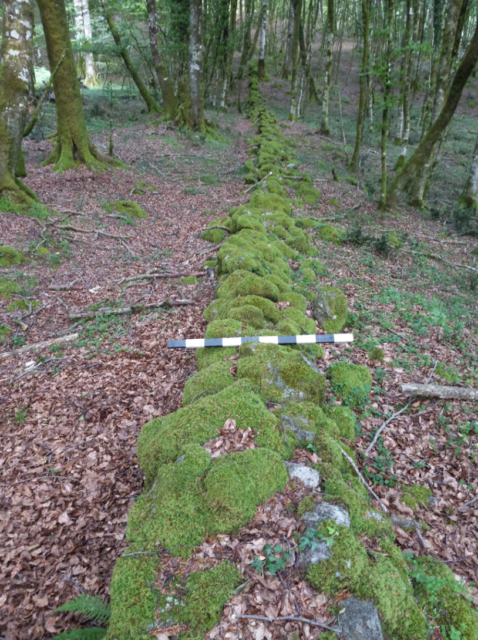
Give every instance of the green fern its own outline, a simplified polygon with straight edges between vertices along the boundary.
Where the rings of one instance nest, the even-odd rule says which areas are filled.
[[[84,629],[72,629],[68,631],[61,633],[53,638],[53,640],[99,640],[105,636],[106,630],[102,628],[88,628]]]
[[[82,595],[74,599],[69,601],[63,605],[57,608],[57,611],[63,611],[76,612],[80,613],[90,620],[101,623],[105,623],[109,621],[111,614],[111,608],[109,604],[102,602],[100,596]]]

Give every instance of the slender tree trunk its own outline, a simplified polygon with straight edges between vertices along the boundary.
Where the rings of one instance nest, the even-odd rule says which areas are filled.
[[[227,49],[225,67],[223,92],[221,100],[221,108],[225,110],[227,106],[228,93],[231,87],[232,81],[232,71],[234,54],[236,37],[236,24],[237,4],[237,0],[231,0],[230,5],[228,35],[228,39],[226,43]]]
[[[125,66],[137,88],[140,94],[147,106],[149,113],[160,113],[161,109],[149,92],[147,88],[133,64],[126,47],[123,45],[121,37],[114,22],[113,17],[109,8],[106,0],[101,0],[101,2],[108,25],[116,45],[120,50],[120,54],[124,62]]]
[[[452,54],[457,24],[461,6],[463,0],[450,0],[445,24],[439,61],[438,66],[434,100],[432,112],[432,122],[435,121],[442,108],[444,102],[446,89],[448,84],[452,62]]]
[[[390,105],[392,76],[392,64],[394,11],[393,0],[387,0],[387,67],[383,95],[382,127],[381,138],[381,166],[382,172],[380,206],[380,211],[385,212],[387,205],[387,139],[389,124]]]
[[[4,0],[3,4],[2,39],[0,55],[0,196],[18,204],[32,204],[35,197],[33,193],[15,177],[15,172],[21,152],[21,145],[26,121],[30,78],[33,55],[33,1]]]
[[[202,82],[202,36],[201,32],[202,22],[202,0],[191,0],[190,5],[189,40],[189,92],[190,98],[189,125],[192,129],[196,129],[203,133],[206,131],[203,109]]]
[[[356,173],[358,166],[365,111],[365,105],[367,86],[367,78],[369,62],[369,43],[370,19],[369,0],[362,0],[363,39],[363,50],[360,80],[360,89],[358,110],[356,136],[354,151],[350,164],[350,170]]]
[[[460,196],[459,203],[469,207],[477,207],[478,203],[478,138],[477,138],[471,164],[470,172],[467,181],[463,194]]]
[[[102,167],[104,162],[112,162],[112,160],[100,153],[90,141],[86,127],[81,95],[73,55],[64,0],[38,0],[39,8],[45,36],[50,69],[54,70],[63,55],[64,59],[53,79],[57,116],[56,147],[44,164],[54,164],[54,170],[63,171],[74,167],[76,162],[84,163],[89,169],[97,169]]]
[[[294,26],[294,1],[290,0],[289,15],[288,22],[287,35],[286,50],[281,75],[282,79],[288,79],[291,62],[292,52],[292,45]]]
[[[90,43],[92,40],[92,31],[89,7],[88,0],[74,0],[75,16],[76,35]],[[84,76],[86,86],[98,86],[98,81],[94,62],[93,53],[89,52],[84,55],[84,59],[81,54],[79,69],[80,75]]]
[[[149,38],[153,61],[159,85],[161,88],[165,118],[172,121],[176,116],[177,104],[173,82],[166,65],[160,53],[158,45],[158,30],[157,9],[156,0],[146,0],[149,22]]]
[[[405,165],[400,175],[396,177],[389,187],[387,195],[387,201],[390,206],[395,206],[396,196],[399,191],[408,191],[414,175],[422,165],[428,161],[434,147],[449,124],[456,110],[466,84],[478,60],[478,22],[477,20],[475,31],[465,54],[455,74],[442,109],[439,115],[414,153]],[[423,202],[412,202],[423,207]]]
[[[251,29],[253,17],[253,0],[245,0],[245,5],[244,9],[245,13],[244,34],[243,39],[243,45],[237,77],[239,81],[242,79],[244,73],[244,69],[248,62],[251,50]]]
[[[324,135],[330,135],[329,118],[329,106],[330,90],[332,75],[333,49],[333,45],[335,29],[335,8],[334,4],[335,0],[327,0],[328,4],[328,11],[326,31],[326,66],[324,83],[324,87],[322,107],[322,118],[320,130]]]
[[[291,90],[291,102],[289,116],[289,120],[295,121],[296,117],[297,97],[297,80],[299,56],[299,38],[302,7],[302,0],[293,0],[294,10],[293,36],[291,48],[292,67]]]
[[[258,65],[258,76],[259,80],[264,80],[266,76],[265,69],[265,60],[266,38],[267,16],[267,0],[262,0],[262,16],[260,32],[260,49]]]

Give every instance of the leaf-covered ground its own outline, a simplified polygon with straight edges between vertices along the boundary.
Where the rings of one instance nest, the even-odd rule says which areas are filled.
[[[204,336],[202,312],[213,297],[216,282],[202,268],[212,246],[197,237],[207,223],[245,200],[241,171],[251,130],[247,120],[221,115],[221,130],[229,129],[225,141],[200,142],[159,125],[137,124],[115,131],[115,151],[132,169],[95,174],[81,170],[60,175],[38,165],[50,148],[45,140],[27,142],[28,185],[37,191],[42,203],[63,212],[57,220],[0,213],[0,243],[26,251],[30,261],[1,271],[0,281],[18,284],[10,299],[0,297],[0,322],[12,329],[0,337],[1,352],[78,331],[79,338],[70,343],[0,359],[0,421],[2,426],[0,552],[0,634],[9,639],[47,638],[78,620],[71,614],[55,613],[54,608],[82,592],[106,595],[114,561],[124,550],[124,528],[130,506],[143,488],[135,453],[137,435],[148,418],[172,412],[180,407],[183,384],[196,370],[193,354],[166,350],[167,339]],[[355,341],[351,347],[327,348],[322,370],[346,351],[348,359],[373,368],[374,386],[370,402],[356,411],[361,427],[359,449],[366,450],[376,428],[408,402],[399,389],[404,381],[425,382],[433,373],[432,382],[477,387],[477,281],[473,271],[451,265],[464,264],[476,268],[476,239],[456,235],[451,227],[404,208],[396,215],[380,216],[360,183],[334,182],[329,168],[336,165],[340,177],[347,177],[340,138],[326,141],[310,125],[287,125],[283,132],[297,144],[297,155],[323,195],[318,205],[296,214],[326,219],[348,230],[350,241],[338,247],[315,235],[320,259],[328,271],[315,282],[300,282],[313,289],[329,283],[341,287],[347,295]],[[399,545],[415,554],[433,554],[447,562],[456,574],[476,583],[478,421],[475,404],[429,400],[417,401],[391,423],[367,460],[359,456],[364,474],[392,515],[422,521],[422,532],[395,527]],[[292,575],[292,587],[282,585],[280,578],[249,569],[251,583],[234,599],[210,637],[276,638],[300,628],[301,638],[315,638],[321,631],[306,625],[240,622],[232,616],[245,612],[273,618],[297,610],[327,624],[326,603]],[[284,545],[300,522],[286,508],[302,497],[300,486],[297,496],[278,495],[259,509],[255,519],[236,536],[206,541],[191,559],[226,558],[245,565],[251,565],[262,541]],[[69,320],[73,312],[168,301],[187,300],[190,304],[128,315],[98,315],[92,319]],[[197,285],[180,284],[180,277],[114,282],[154,269],[156,274],[205,272]],[[149,215],[135,220],[103,207],[117,200],[135,200]],[[209,446],[216,452],[255,445],[251,439],[236,443],[227,431]],[[430,496],[420,503],[410,497],[414,484],[429,488]],[[376,345],[384,349],[384,362],[370,361],[370,352]],[[109,133],[99,131],[94,142],[107,147]],[[399,240],[400,248],[382,240],[391,230]],[[25,309],[6,308],[23,300]],[[50,252],[39,256],[38,245]],[[93,232],[73,232],[68,226]],[[443,261],[425,257],[432,252]]]

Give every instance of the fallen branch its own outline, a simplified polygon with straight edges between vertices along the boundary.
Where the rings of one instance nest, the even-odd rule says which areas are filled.
[[[384,422],[377,431],[372,441],[363,454],[367,457],[375,445],[383,430],[387,427],[389,423],[405,411],[411,405],[415,398],[412,398],[404,407],[394,414]]]
[[[406,395],[411,395],[423,397],[437,397],[443,399],[449,399],[454,398],[472,400],[478,400],[478,389],[424,384],[407,383],[402,385],[402,392]]]
[[[416,251],[409,249],[405,249],[404,252],[415,254],[424,257],[442,262],[450,266],[467,270],[469,270],[475,273],[478,273],[478,268],[472,267],[468,265],[465,265],[457,263],[453,263],[446,260],[437,254],[427,253]]]
[[[245,190],[242,194],[242,195],[246,195],[249,191],[258,186],[265,180],[269,177],[272,176],[272,172],[269,172],[266,176],[259,181],[255,183]]]
[[[299,622],[326,629],[333,631],[338,629],[322,623],[316,622],[316,621],[301,617],[289,616],[283,616],[275,618],[271,618],[263,616],[253,615],[239,614],[233,613],[232,617],[236,619],[249,619],[263,621],[268,622],[291,621]]]
[[[72,289],[74,285],[78,282],[78,279],[76,279],[71,282],[63,285],[50,285],[49,288],[50,290],[59,291],[66,291]]]
[[[70,358],[50,358],[45,361],[39,363],[35,366],[31,367],[27,369],[19,375],[14,378],[13,381],[15,381],[34,371],[47,364],[53,361],[57,362],[69,359]]]
[[[182,306],[194,304],[194,300],[167,300],[161,303],[141,304],[133,305],[126,307],[121,307],[116,309],[107,307],[99,309],[95,311],[87,311],[69,314],[69,319],[72,320],[91,318],[103,315],[125,315],[139,312],[150,309],[163,308],[167,308],[173,306]]]
[[[148,273],[139,274],[135,276],[124,278],[114,281],[115,284],[122,284],[126,282],[132,282],[136,280],[156,279],[160,279],[177,278],[194,276],[197,277],[204,276],[204,273],[200,272],[188,273],[163,273],[159,274],[147,272]]]
[[[30,350],[43,348],[51,345],[64,343],[73,341],[77,339],[79,335],[78,333],[73,333],[75,334],[70,334],[38,343],[31,344],[9,352],[0,353],[0,359],[1,359],[13,356],[18,356]]]
[[[340,447],[342,453],[351,465],[357,474],[360,481],[371,494],[380,504],[381,508],[384,512],[388,513],[388,509],[382,502],[375,492],[373,490],[366,482],[364,478],[352,458]]]

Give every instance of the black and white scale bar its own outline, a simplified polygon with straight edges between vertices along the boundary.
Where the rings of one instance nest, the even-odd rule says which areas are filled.
[[[209,339],[196,339],[176,340],[168,341],[168,348],[191,348],[216,347],[228,347],[239,346],[244,343],[251,342],[280,345],[301,344],[330,343],[338,343],[353,342],[353,334],[348,333],[346,334],[301,335],[285,336],[238,337]]]

